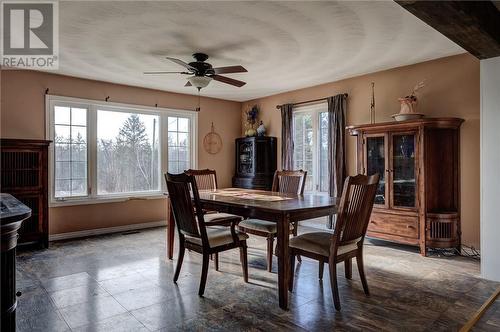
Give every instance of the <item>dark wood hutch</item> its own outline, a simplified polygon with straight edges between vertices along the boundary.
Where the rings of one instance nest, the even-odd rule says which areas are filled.
[[[36,243],[43,247],[48,247],[49,238],[48,223],[48,148],[51,141],[43,140],[19,139],[6,139],[2,138],[0,142],[1,148],[1,154],[0,187],[2,192],[11,194],[32,210],[31,216],[24,221],[18,232],[20,237],[19,244],[32,243]]]
[[[461,243],[460,212],[460,173],[459,154],[460,135],[459,128],[464,120],[456,118],[426,118],[408,121],[379,123],[346,127],[350,134],[357,137],[357,168],[359,173],[370,175],[376,173],[380,173],[381,179],[369,225],[367,236],[407,244],[419,246],[422,255],[426,255],[428,248],[456,248],[460,250]]]
[[[276,137],[271,137],[263,136],[261,137],[249,137],[237,138],[235,142],[236,158],[235,163],[236,167],[235,174],[233,178],[233,187],[252,189],[271,190],[274,173],[277,168],[277,141]]]

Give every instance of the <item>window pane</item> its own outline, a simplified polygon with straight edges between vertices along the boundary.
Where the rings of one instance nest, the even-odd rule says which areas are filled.
[[[178,170],[179,172],[180,173],[188,169],[189,169],[189,165],[188,162],[179,162]]]
[[[78,108],[72,108],[71,111],[71,121],[72,125],[75,125],[86,126],[87,122],[87,118],[86,120],[87,115],[87,111],[86,109]]]
[[[168,162],[169,160],[168,169],[170,173],[179,173],[190,168],[191,163],[189,150],[190,151],[190,118],[174,117],[169,117],[168,120],[169,125],[168,128]]]
[[[189,156],[188,149],[184,148],[179,148],[179,155],[178,160],[180,161],[189,162]]]
[[[168,145],[171,146],[178,146],[178,134],[175,132],[169,132],[168,135]]]
[[[69,107],[65,107],[55,106],[54,109],[54,124],[62,124],[69,125],[70,123],[70,109]]]
[[[55,179],[70,179],[71,177],[71,162],[60,162],[56,161],[55,166]]]
[[[72,195],[75,196],[81,196],[86,195],[87,191],[87,184],[86,179],[80,179],[78,180],[72,180],[71,183],[71,187]]]
[[[87,148],[86,144],[71,144],[71,159],[74,161],[86,161],[87,159]]]
[[[55,160],[60,161],[70,161],[70,144],[66,144],[56,143],[55,146]]]
[[[55,128],[55,142],[58,143],[69,143],[70,141],[70,136],[71,128],[70,126],[62,125],[56,125]]]
[[[168,155],[169,161],[177,161],[179,160],[179,156],[178,151],[179,153],[179,148],[177,147],[173,147],[173,146],[168,148]]]
[[[71,126],[71,139],[72,143],[83,144],[81,143],[86,143],[87,139],[87,135],[86,131],[87,131],[86,127],[75,126]]]
[[[155,115],[115,111],[97,110],[97,191],[98,195],[152,191],[160,191],[160,180],[159,176],[160,170],[159,147],[159,116]]]
[[[173,174],[177,174],[179,173],[178,168],[178,163],[176,162],[170,162],[169,160],[168,167],[168,172]]]
[[[83,108],[75,108],[54,106],[54,129],[55,139],[54,154],[55,162],[54,167],[55,189],[55,197],[58,198],[87,195],[87,109]],[[77,180],[78,185],[72,183]]]
[[[179,146],[187,146],[188,144],[188,134],[186,133],[179,133],[178,136],[178,142]]]
[[[60,180],[56,179],[55,182],[55,197],[66,197],[71,196],[71,180]]]
[[[178,131],[181,132],[188,132],[189,130],[189,119],[185,118],[179,118],[178,121]]]
[[[71,165],[71,178],[74,179],[85,179],[86,177],[86,163],[84,162],[72,162]]]
[[[177,131],[177,117],[168,117],[168,131]]]

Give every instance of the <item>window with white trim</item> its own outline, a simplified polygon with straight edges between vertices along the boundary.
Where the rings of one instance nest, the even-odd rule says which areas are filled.
[[[316,103],[318,104],[299,106],[293,109],[293,129],[294,149],[293,153],[294,169],[301,169],[307,171],[307,175],[305,187],[305,192],[310,192],[327,193],[329,189],[328,152],[328,115],[326,103]]]
[[[47,129],[50,139],[54,141],[50,150],[50,193],[52,205],[67,205],[121,199],[140,196],[160,196],[164,187],[162,174],[166,172],[179,173],[188,168],[195,168],[197,151],[196,140],[197,113],[193,112],[96,101],[65,97],[47,96],[46,102],[47,112]]]

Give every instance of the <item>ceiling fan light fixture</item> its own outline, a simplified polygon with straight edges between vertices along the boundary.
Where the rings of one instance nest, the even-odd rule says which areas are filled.
[[[188,81],[195,87],[199,89],[204,88],[209,84],[212,79],[211,77],[205,76],[193,76],[189,78],[188,77]]]

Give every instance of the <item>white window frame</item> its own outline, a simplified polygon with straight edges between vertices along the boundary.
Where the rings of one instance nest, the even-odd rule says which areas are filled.
[[[45,95],[46,135],[48,139],[54,141],[54,106],[70,106],[87,108],[87,170],[88,196],[68,197],[61,199],[54,198],[55,190],[55,159],[54,150],[55,144],[51,144],[49,148],[49,206],[53,207],[102,203],[121,202],[136,199],[154,199],[163,198],[166,186],[163,180],[163,175],[168,171],[168,116],[190,118],[190,139],[191,168],[197,168],[198,160],[198,112],[194,111],[155,107],[111,102],[52,95]],[[161,185],[159,190],[141,192],[121,193],[101,195],[97,195],[97,110],[159,115],[159,146],[160,172],[159,177]]]
[[[319,183],[320,175],[320,146],[319,142],[320,126],[320,113],[327,112],[328,110],[326,102],[317,103],[300,106],[295,106],[293,109],[292,120],[295,124],[295,120],[294,118],[296,114],[304,113],[308,113],[313,115],[312,123],[313,141],[314,146],[313,153],[313,171],[314,176],[313,191],[306,191],[309,193],[322,194],[326,192],[320,192],[320,181]],[[295,136],[295,129],[293,126],[292,131],[292,135]]]

